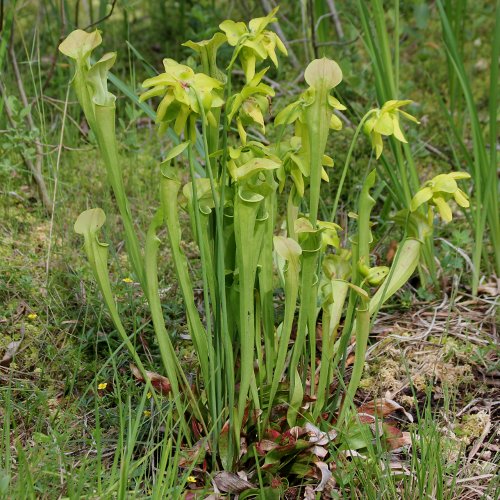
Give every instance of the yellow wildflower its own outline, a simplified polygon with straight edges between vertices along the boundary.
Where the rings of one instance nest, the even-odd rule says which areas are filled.
[[[133,281],[131,278],[127,277],[125,278],[124,279],[123,277],[122,282],[129,284],[134,282]]]
[[[229,45],[239,48],[239,56],[247,81],[252,80],[255,74],[255,67],[257,63],[270,58],[275,66],[278,67],[278,61],[275,52],[276,48],[285,55],[287,55],[287,51],[281,39],[273,32],[265,29],[267,25],[277,20],[274,16],[279,8],[274,8],[267,16],[250,20],[248,27],[242,22],[235,22],[231,20],[223,21],[219,26],[221,30],[225,33]]]
[[[188,476],[187,478],[187,482],[190,483],[196,483],[196,478],[193,476]]]
[[[228,123],[230,123],[237,112],[238,114],[236,120],[237,127],[243,144],[246,144],[246,139],[247,135],[244,126],[253,125],[259,127],[263,134],[265,132],[264,113],[268,113],[269,103],[268,97],[274,96],[274,90],[269,86],[261,82],[262,79],[268,68],[256,74],[243,88],[239,94],[234,95],[229,105],[230,111],[228,114]]]
[[[147,399],[151,399],[152,398],[152,394],[153,393],[149,392],[147,394]]]
[[[448,174],[441,174],[426,182],[422,188],[415,195],[411,201],[410,206],[412,212],[416,211],[423,203],[428,202],[437,207],[439,213],[442,219],[446,222],[452,221],[452,212],[448,202],[453,197],[456,203],[461,207],[466,208],[470,205],[467,196],[458,186],[456,180],[471,178],[469,174],[465,172],[452,172]]]
[[[29,315],[27,316],[29,320],[33,320],[37,318],[39,316],[35,313],[29,313],[31,314],[27,314]]]
[[[406,143],[407,141],[399,125],[399,114],[416,123],[419,123],[417,119],[408,113],[399,108],[413,102],[410,100],[389,100],[381,108],[374,111],[374,115],[367,120],[364,126],[364,130],[371,138],[372,146],[375,150],[377,160],[383,152],[383,143],[382,136],[393,136],[401,142]]]
[[[321,234],[323,248],[326,248],[327,246],[331,246],[335,248],[339,248],[340,244],[339,235],[338,237],[337,231],[342,229],[340,226],[332,222],[318,220],[317,222],[318,228],[323,230]]]
[[[104,390],[106,389],[108,384],[105,382],[103,382],[98,384],[98,390]]]
[[[147,410],[143,410],[145,411],[143,413],[145,417],[150,417],[151,415],[151,411]]]
[[[203,73],[196,73],[189,67],[167,58],[163,60],[165,72],[157,76],[148,79],[143,82],[142,86],[146,88],[152,87],[140,96],[141,101],[157,96],[164,97],[157,108],[156,121],[161,124],[161,131],[165,130],[172,125],[175,132],[179,135],[184,131],[189,117],[193,114],[197,116],[201,114],[198,101],[198,97],[205,112],[207,120],[214,126],[216,121],[211,111],[212,108],[220,108],[224,102],[218,91],[223,87],[221,82]],[[190,131],[194,134],[194,130]]]

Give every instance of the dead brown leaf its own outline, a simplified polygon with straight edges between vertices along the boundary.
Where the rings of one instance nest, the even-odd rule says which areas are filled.
[[[327,433],[320,430],[320,429],[309,422],[307,422],[304,427],[304,428],[307,433],[309,437],[309,442],[313,443],[317,445],[322,446],[326,445],[332,441],[337,437],[337,432],[333,429]]]
[[[145,373],[154,388],[163,395],[170,393],[171,389],[171,385],[169,381],[166,377],[160,375],[154,372],[146,371]],[[130,368],[134,376],[137,380],[141,382],[145,382],[143,375],[135,365],[131,364]]]
[[[256,486],[236,474],[226,471],[224,471],[219,473],[214,476],[213,481],[219,490],[226,493],[237,494],[242,492],[247,489],[256,488]]]
[[[21,344],[22,340],[22,339],[18,341],[13,341],[8,344],[5,353],[3,357],[0,361],[0,366],[5,367],[9,367]]]
[[[489,295],[493,297],[497,297],[500,293],[500,288],[498,283],[493,281],[492,282],[486,283],[478,287],[478,293],[481,294],[485,295]]]
[[[321,473],[321,480],[320,482],[314,490],[314,491],[319,492],[323,491],[325,487],[332,477],[332,474],[327,464],[324,462],[319,461],[314,464],[318,468]]]
[[[384,398],[380,398],[364,404],[358,408],[358,414],[362,413],[364,414],[373,415],[382,418],[387,416],[393,413],[398,410],[400,410],[403,412],[410,422],[413,422],[413,417],[399,404],[395,401],[390,399]]]

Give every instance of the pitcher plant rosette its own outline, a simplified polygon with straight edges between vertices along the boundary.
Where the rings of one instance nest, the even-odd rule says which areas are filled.
[[[107,89],[107,76],[117,56],[112,52],[91,65],[91,55],[101,42],[100,32],[73,31],[59,49],[75,61],[74,89],[101,152],[123,225],[131,269],[148,302],[163,366],[155,369],[165,374],[184,434],[183,451],[198,463],[209,463],[212,470],[238,471],[244,464],[254,480],[258,472],[272,478],[283,468],[299,477],[311,475],[322,479],[329,445],[368,438],[360,429],[368,426],[358,419],[354,401],[361,377],[371,325],[382,305],[408,281],[420,260],[423,228],[432,226],[434,206],[445,221],[452,219],[450,200],[468,207],[467,195],[457,187],[463,173],[442,174],[425,183],[411,201],[411,209],[399,215],[403,235],[392,263],[375,265],[371,252],[375,245],[371,228],[376,176],[374,169],[364,178],[355,209],[355,231],[347,238],[338,235],[346,229],[337,225],[337,208],[353,147],[363,129],[369,136],[377,158],[382,152],[384,135],[406,142],[399,117],[419,122],[401,108],[411,101],[391,101],[366,113],[356,130],[339,183],[331,187],[329,179],[336,148],[329,136],[343,127],[337,112],[346,108],[331,92],[343,80],[339,64],[327,58],[313,60],[304,71],[305,88],[301,95],[271,118],[269,104],[275,92],[264,80],[268,65],[278,66],[277,54],[286,55],[285,45],[269,27],[275,20],[276,9],[267,16],[251,20],[248,25],[225,20],[211,40],[186,43],[200,60],[196,69],[167,58],[162,73],[145,81],[141,99],[156,102],[156,120],[160,133],[172,128],[180,140],[164,157],[158,181],[159,203],[142,244],[136,231],[124,188],[115,135],[115,96]],[[74,229],[84,236],[86,254],[113,321],[145,382],[151,381],[150,373],[134,348],[121,319],[108,271],[108,246],[97,238],[107,216],[97,207],[81,213]],[[162,313],[158,267],[159,247],[167,245],[185,307],[186,323],[199,369],[194,381],[188,377]],[[320,198],[329,190],[336,193],[332,217],[320,221]],[[200,259],[200,273],[194,276],[183,244],[192,237]],[[226,44],[234,51],[225,72],[218,68],[218,49]],[[350,379],[343,381],[346,358],[352,350],[355,356]],[[204,307],[199,308],[193,291],[202,286]],[[276,142],[268,141],[265,135],[274,127]],[[242,77],[232,74],[239,65]]]

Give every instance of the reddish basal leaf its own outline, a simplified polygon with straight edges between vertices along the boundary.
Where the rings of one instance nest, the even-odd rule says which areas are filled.
[[[412,442],[411,435],[409,432],[402,432],[398,429],[393,426],[384,423],[384,438],[383,440],[388,449],[392,451],[398,450],[406,446],[410,446]]]
[[[301,439],[290,443],[286,445],[280,446],[272,450],[265,455],[265,463],[262,467],[263,470],[267,470],[272,469],[280,463],[283,458],[286,458],[286,460],[290,460],[294,456],[307,449],[311,448],[311,443],[307,441]]]
[[[367,413],[358,413],[358,418],[360,422],[360,423],[367,424],[373,424],[376,422],[376,418],[374,416]]]
[[[265,431],[264,436],[268,439],[275,441],[276,441],[281,437],[281,433],[279,431],[270,428]]]
[[[202,439],[203,433],[203,429],[201,424],[194,418],[192,418],[191,421],[191,426],[193,433],[194,437],[198,440]]]
[[[259,418],[263,412],[261,409],[253,409],[250,413],[249,408],[249,406],[247,405],[244,411],[244,413],[242,421],[242,428],[243,428],[247,427],[247,423],[250,426],[254,425],[257,423]]]
[[[224,424],[220,432],[218,443],[218,453],[221,460],[222,465],[224,469],[228,469],[230,465],[228,461],[229,457],[229,444],[230,434],[229,432],[230,428],[230,424],[228,419]]]

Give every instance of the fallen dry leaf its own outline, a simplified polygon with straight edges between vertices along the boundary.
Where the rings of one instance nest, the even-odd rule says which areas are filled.
[[[316,492],[322,492],[329,481],[332,477],[332,474],[328,466],[325,462],[316,462],[315,465],[320,471],[321,473],[321,480],[317,487],[313,490]]]
[[[247,489],[256,488],[256,486],[236,474],[224,471],[219,473],[214,476],[213,481],[217,487],[221,492],[236,494],[240,493]]]
[[[297,426],[293,426],[295,427],[292,427],[286,432],[295,439],[297,439],[303,435],[307,432],[305,428],[303,427]]]
[[[307,485],[304,490],[304,500],[315,500],[316,496],[314,492],[313,486]]]
[[[399,404],[393,400],[386,398],[379,398],[364,404],[358,408],[358,414],[362,414],[375,415],[378,417],[384,417],[389,415],[393,413],[398,410],[400,410],[403,412],[410,422],[413,422],[413,416],[409,413]]]
[[[376,418],[372,415],[367,413],[358,413],[358,418],[360,422],[360,423],[367,424],[372,424],[376,422]]]
[[[316,445],[312,447],[311,452],[311,453],[315,455],[319,458],[325,458],[328,454],[328,450],[325,448],[321,446]]]
[[[171,389],[171,385],[169,381],[166,377],[160,375],[154,372],[146,371],[145,373],[154,388],[163,395],[170,393]],[[141,382],[145,382],[143,375],[135,365],[131,364],[130,368],[134,376],[137,380]]]
[[[327,433],[322,431],[318,428],[309,422],[307,422],[304,427],[304,428],[307,433],[309,437],[309,441],[317,445],[322,446],[326,445],[332,441],[337,437],[337,432],[333,429]]]
[[[491,282],[478,286],[478,293],[480,294],[489,295],[493,297],[497,297],[500,293],[500,286],[495,282]]]
[[[265,454],[265,452],[268,452],[279,447],[279,444],[273,441],[265,439],[263,439],[256,444],[257,451],[261,454]]]
[[[5,367],[9,367],[21,344],[22,340],[18,340],[20,341],[13,341],[8,344],[5,353],[3,357],[0,361],[0,366]]]
[[[240,458],[248,452],[247,442],[245,437],[240,437],[240,449],[239,458]]]
[[[380,463],[381,470],[389,470],[392,475],[403,475],[410,476],[411,474],[410,470],[405,466],[403,462],[396,460],[391,460],[387,466],[383,461],[378,462]]]

